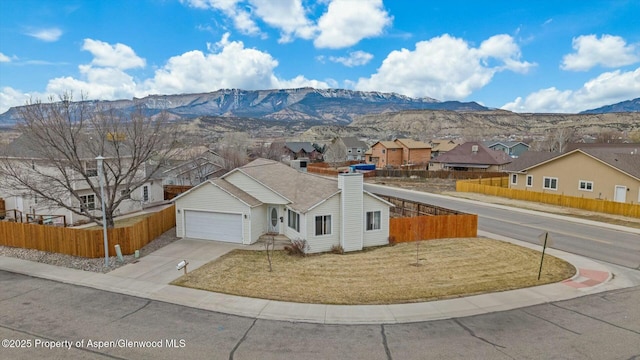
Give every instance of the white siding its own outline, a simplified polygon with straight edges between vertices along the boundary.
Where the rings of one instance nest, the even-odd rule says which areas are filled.
[[[239,171],[231,173],[224,177],[225,180],[246,192],[263,203],[267,204],[279,204],[284,205],[290,202],[273,192],[263,185]]]
[[[387,245],[389,237],[389,205],[388,205],[368,194],[364,194],[364,216],[366,216],[366,212],[373,211],[381,211],[381,221],[380,230],[364,231],[364,247]]]
[[[336,194],[323,203],[313,209],[306,214],[306,229],[308,230],[307,241],[310,247],[308,252],[311,253],[325,252],[330,251],[332,246],[336,245],[340,245],[341,218],[340,213],[340,194]],[[332,227],[330,235],[315,236],[315,216],[331,215],[331,225]]]
[[[293,229],[288,226],[288,209],[286,207],[283,213],[284,219],[283,223],[281,224],[284,228],[284,235],[288,237],[289,239],[294,240],[308,240],[306,236],[306,228],[307,230],[306,222],[306,218],[305,214],[300,213],[300,232],[297,232]]]
[[[364,218],[363,209],[363,178],[362,174],[352,173],[339,175],[339,186],[342,190],[341,195],[341,211],[342,216],[341,225],[341,244],[345,252],[352,251],[362,250],[363,246]]]
[[[267,206],[268,205],[264,204],[257,207],[251,208],[251,243],[256,242],[261,235],[267,232]]]
[[[251,217],[248,215],[252,212],[248,206],[226,192],[215,186],[210,183],[207,183],[191,191],[175,201],[176,209],[176,236],[180,237],[184,237],[184,210],[194,210],[215,211],[233,213],[240,213],[248,217],[243,219],[243,236],[245,244],[249,244],[252,240],[251,227]]]

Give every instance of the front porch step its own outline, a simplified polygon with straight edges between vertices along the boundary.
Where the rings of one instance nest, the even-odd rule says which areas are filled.
[[[286,246],[291,244],[291,240],[287,237],[285,235],[279,234],[264,234],[259,237],[256,243],[257,244],[262,248],[268,239],[269,241],[271,236],[275,237],[274,238],[274,249],[278,250],[282,250]]]

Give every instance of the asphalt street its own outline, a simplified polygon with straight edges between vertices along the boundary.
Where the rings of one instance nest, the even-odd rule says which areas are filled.
[[[365,183],[365,190],[375,193],[418,201],[464,212],[478,214],[478,229],[484,231],[532,243],[539,243],[538,236],[548,230],[552,240],[552,248],[623,266],[634,269],[640,269],[640,234],[627,232],[605,228],[600,226],[567,221],[558,216],[544,216],[490,206],[468,201],[421,192],[417,192]]]
[[[640,286],[626,289],[514,310],[455,319],[396,325],[326,325],[259,320],[223,314],[66,284],[0,271],[0,358],[6,359],[337,359],[640,359]]]

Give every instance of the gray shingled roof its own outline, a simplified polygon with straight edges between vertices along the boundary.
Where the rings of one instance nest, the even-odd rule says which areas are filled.
[[[360,148],[367,149],[368,147],[364,141],[362,141],[355,137],[343,137],[341,139],[344,145],[348,148]]]
[[[310,153],[317,149],[309,142],[285,142],[285,147],[286,147],[293,152],[296,153],[300,152],[300,150],[304,150],[306,153]]]
[[[549,152],[533,151],[529,150],[520,155],[520,156],[511,163],[505,166],[504,170],[508,172],[520,172],[525,170],[533,166],[541,163],[551,159],[561,154],[560,153],[554,152]]]
[[[216,179],[208,180],[212,183],[218,186],[247,204],[251,207],[260,205],[263,203],[234,185],[222,179],[218,178]]]
[[[640,179],[640,152],[636,153],[617,153],[613,152],[609,149],[596,148],[592,149],[586,149],[582,148],[560,154],[548,152],[536,152],[530,151],[526,152],[520,157],[506,167],[505,170],[511,172],[521,172],[538,166],[542,164],[567,155],[578,151],[591,156],[611,166],[636,178]]]
[[[291,201],[290,207],[299,212],[305,213],[312,207],[321,201],[326,199],[339,191],[336,180],[326,178],[306,173],[300,172],[286,165],[275,161],[264,159],[257,159],[246,165],[238,168],[238,170],[253,178]]]
[[[508,164],[514,160],[509,155],[502,151],[498,151],[490,149],[480,142],[466,142],[430,161],[437,163],[460,164],[487,165],[499,165]],[[478,145],[478,151],[474,153],[472,150],[473,145]]]

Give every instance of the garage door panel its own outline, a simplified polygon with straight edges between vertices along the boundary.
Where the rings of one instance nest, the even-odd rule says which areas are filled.
[[[185,216],[186,237],[200,239],[213,240],[238,243],[242,243],[242,215],[225,213],[187,210]]]

